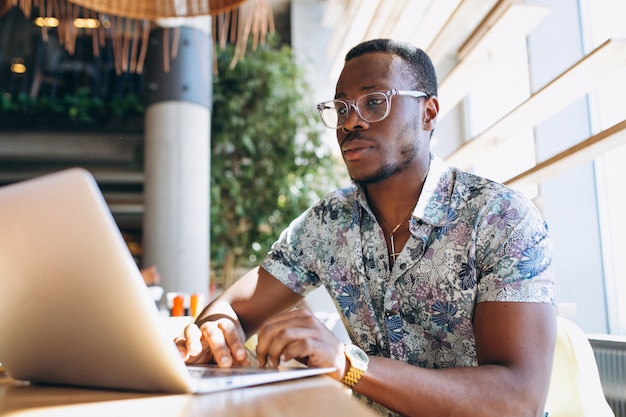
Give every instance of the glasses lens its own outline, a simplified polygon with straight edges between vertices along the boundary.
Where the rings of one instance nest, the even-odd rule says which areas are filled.
[[[318,105],[318,109],[323,121],[326,126],[332,129],[337,129],[342,126],[346,119],[348,113],[348,109],[346,103],[338,100],[333,100],[325,102]]]
[[[367,94],[358,99],[355,106],[357,107],[361,117],[367,122],[376,122],[385,118],[388,114],[389,104],[388,98],[383,92],[377,92],[373,93]]]

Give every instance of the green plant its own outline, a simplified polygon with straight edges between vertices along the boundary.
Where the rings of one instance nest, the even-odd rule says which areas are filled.
[[[44,96],[39,98],[33,98],[24,92],[15,96],[5,93],[0,96],[0,124],[4,130],[48,130],[52,129],[75,130],[122,130],[139,131],[143,130],[143,120],[144,108],[136,94],[129,94],[122,96],[116,96],[108,100],[93,95],[88,88],[80,88],[74,93],[65,95],[57,98]]]
[[[214,269],[252,264],[261,260],[282,229],[315,200],[337,184],[329,148],[323,143],[313,106],[309,99],[309,88],[290,48],[278,48],[269,43],[249,53],[234,69],[228,69],[233,51],[229,48],[218,53],[218,74],[214,80],[211,149],[211,261]]]

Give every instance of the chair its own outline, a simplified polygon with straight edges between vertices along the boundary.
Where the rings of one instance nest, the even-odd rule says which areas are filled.
[[[587,338],[583,332],[574,322],[558,316],[557,321],[557,336],[551,380],[546,408],[549,413],[549,417],[614,417],[614,414],[607,402],[602,387],[593,350]]]

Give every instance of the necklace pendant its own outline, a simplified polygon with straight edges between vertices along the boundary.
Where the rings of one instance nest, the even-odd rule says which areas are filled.
[[[393,232],[390,235],[390,241],[391,251],[390,255],[393,260],[394,264],[399,254],[400,256],[400,252],[396,252],[395,248],[395,244]]]
[[[396,251],[395,244],[394,234],[398,231],[406,219],[396,225],[389,233],[389,249],[388,247],[390,269],[392,268],[401,252],[401,247],[400,251]],[[377,217],[383,225],[385,227],[388,227],[386,223],[382,217]],[[407,218],[410,218],[411,212],[409,212]],[[383,231],[384,233],[384,227]]]

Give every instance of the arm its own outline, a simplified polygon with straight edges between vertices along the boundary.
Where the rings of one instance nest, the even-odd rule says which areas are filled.
[[[407,416],[522,416],[536,417],[542,414],[550,379],[555,340],[556,325],[554,308],[551,304],[525,303],[484,302],[477,305],[474,325],[479,366],[462,368],[426,369],[387,358],[371,356],[369,368],[353,389],[390,409]],[[335,366],[339,371],[331,375],[341,381],[347,369],[346,359],[341,352],[341,343],[308,312],[296,309],[268,320],[260,330],[257,353],[261,363],[270,362],[275,363],[280,359],[307,358],[309,366]]]
[[[228,367],[235,363],[247,364],[247,356],[244,344],[247,335],[254,334],[265,320],[274,315],[287,310],[302,300],[301,296],[291,291],[262,268],[255,268],[238,280],[200,313],[195,323],[185,329],[184,337],[174,340],[186,363],[202,363],[215,362],[221,366]]]
[[[370,367],[354,388],[358,392],[404,415],[423,416],[441,415],[452,416],[539,416],[543,410],[550,379],[555,340],[556,326],[554,307],[548,304],[486,302],[477,304],[474,325],[479,366],[467,368],[423,369],[381,357],[370,357]]]

